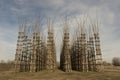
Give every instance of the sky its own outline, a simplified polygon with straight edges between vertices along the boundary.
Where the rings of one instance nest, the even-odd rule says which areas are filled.
[[[79,16],[88,13],[91,17],[97,14],[100,20],[100,34],[101,46],[103,61],[111,62],[112,58],[115,57],[120,57],[120,34],[120,0],[0,0],[0,60],[14,60],[15,55],[15,51],[17,42],[18,31],[19,23],[18,19],[22,17],[27,18],[25,19],[31,20],[39,15],[42,17],[47,18],[45,17],[50,17],[55,18],[53,19],[59,18],[62,16]],[[55,28],[57,32],[58,36],[59,34],[60,27],[56,26]],[[60,53],[58,51],[57,53],[57,58],[59,61],[59,57]],[[46,27],[43,29],[46,30]],[[58,38],[56,37],[56,39],[60,39]],[[59,23],[59,22],[60,21],[56,22]],[[60,44],[55,44],[58,45]]]

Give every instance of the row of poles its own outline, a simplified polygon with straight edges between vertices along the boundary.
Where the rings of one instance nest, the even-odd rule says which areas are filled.
[[[19,28],[18,38],[17,43],[17,47],[15,57],[15,71],[18,72],[35,72],[45,70],[52,71],[56,70],[57,66],[56,68],[56,54],[55,47],[53,31],[52,24],[49,20],[48,31],[47,43],[46,45],[46,41],[43,35],[41,35],[40,30],[40,25],[37,23],[35,23],[34,27],[33,25],[30,32],[29,28],[30,30],[30,27],[28,28],[25,23],[21,24]]]
[[[92,71],[96,71],[99,72],[103,70],[102,61],[102,55],[100,45],[99,27],[99,25],[97,21],[96,22],[92,22],[90,26],[86,28],[85,23],[86,23],[86,19],[82,19],[81,21],[77,23],[77,27],[78,26],[75,32],[75,36],[74,34],[73,39],[70,45],[70,38],[69,23],[66,21],[64,25],[65,25],[63,39],[63,43],[61,51],[60,60],[60,67],[63,71],[67,72],[71,72],[73,70],[84,72]]]
[[[102,57],[100,45],[100,38],[99,33],[98,24],[92,24],[88,31],[87,33],[87,31],[84,24],[86,23],[83,21],[77,25],[78,27],[73,38],[70,45],[70,28],[67,20],[65,20],[63,31],[61,51],[60,54],[60,69],[66,72],[70,72],[73,70],[84,72],[93,71],[102,71],[103,67],[102,66]],[[37,21],[31,28],[31,32],[29,27],[27,27],[25,22],[22,22],[24,23],[20,25],[18,35],[17,45],[15,57],[15,71],[18,72],[35,72],[44,70],[51,71],[51,72],[56,70],[57,69],[56,52],[54,37],[54,35],[53,22],[50,20],[48,20],[48,29],[47,42],[43,35],[41,35],[41,32],[39,23]]]

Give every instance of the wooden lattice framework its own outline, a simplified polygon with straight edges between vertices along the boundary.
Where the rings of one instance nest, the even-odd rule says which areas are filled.
[[[70,29],[67,20],[66,20],[64,24],[63,35],[63,41],[60,54],[60,69],[66,72],[70,72],[73,70],[84,72],[93,71],[98,71],[96,72],[102,71],[103,68],[102,63],[102,55],[100,46],[100,42],[99,27],[98,23],[91,23],[89,30],[88,28],[88,33],[85,27],[85,21],[87,20],[84,20],[79,23],[76,24],[78,24],[78,28],[76,32],[75,30],[75,37],[74,35],[71,45],[70,42]],[[15,71],[18,72],[35,72],[45,70],[52,72],[56,70],[57,68],[56,53],[54,37],[54,30],[53,26],[54,26],[52,21],[48,20],[48,29],[47,44],[46,41],[41,34],[40,30],[40,26],[37,21],[32,27],[31,32],[31,34],[28,30],[28,26],[24,23],[20,25],[18,35],[17,45],[15,57]]]

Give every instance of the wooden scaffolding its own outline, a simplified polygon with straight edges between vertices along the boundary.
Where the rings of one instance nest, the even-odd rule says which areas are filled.
[[[48,71],[55,71],[57,67],[56,62],[56,52],[55,48],[54,35],[53,24],[49,19],[48,24],[48,32],[47,43],[47,47],[46,60],[46,64],[45,64],[47,72]]]
[[[78,23],[78,27],[76,31],[75,32],[75,37],[74,35],[71,45],[70,42],[70,33],[69,26],[67,20],[66,20],[64,24],[63,35],[63,41],[60,54],[60,69],[66,72],[70,72],[73,70],[84,72],[93,71],[98,71],[96,72],[102,71],[103,68],[102,63],[102,55],[100,46],[100,42],[99,27],[98,23],[91,23],[90,27],[88,30],[85,28],[85,24],[86,20],[82,20],[84,21]],[[29,27],[24,23],[20,25],[18,35],[17,45],[15,57],[15,71],[18,72],[35,72],[45,70],[52,72],[56,70],[57,69],[56,52],[54,37],[54,33],[53,22],[49,20],[48,21],[48,30],[47,43],[46,45],[46,41],[43,35],[41,35],[39,23],[36,21],[32,28]],[[30,33],[28,29],[32,29]]]
[[[63,40],[63,44],[61,53],[60,58],[60,67],[63,71],[67,72],[71,72],[72,68],[71,70],[71,59],[70,50],[69,37],[69,30],[67,22],[65,24],[64,30],[64,34],[63,38],[64,36]]]

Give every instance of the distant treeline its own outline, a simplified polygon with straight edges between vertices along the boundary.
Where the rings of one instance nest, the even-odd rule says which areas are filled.
[[[7,61],[1,60],[0,63],[0,71],[8,71],[14,68],[14,61]]]
[[[120,57],[114,57],[112,60],[112,64],[115,66],[120,66]]]

